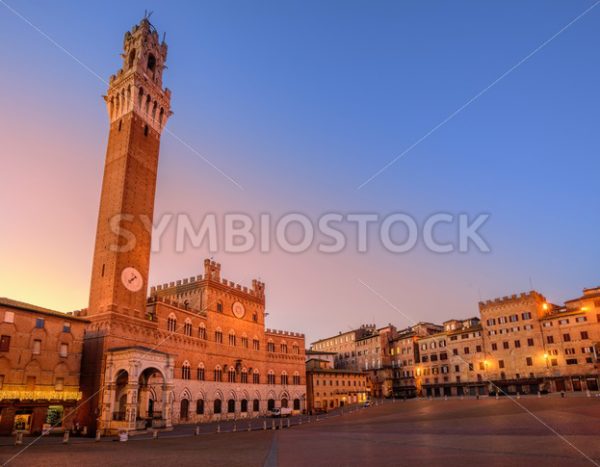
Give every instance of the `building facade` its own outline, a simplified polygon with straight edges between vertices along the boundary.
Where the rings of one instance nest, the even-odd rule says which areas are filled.
[[[566,391],[598,391],[600,383],[599,376],[600,312],[600,288],[584,289],[582,296],[567,301],[563,307],[549,303],[544,296],[535,291],[478,303],[481,319],[451,320],[444,323],[444,331],[417,340],[419,354],[416,372],[417,394],[431,397],[494,394],[529,394]]]
[[[69,430],[77,420],[65,415],[75,411],[76,405],[82,396],[79,388],[80,370],[84,331],[88,321],[84,319],[4,298],[0,298],[0,435],[9,435],[16,431],[38,434],[46,427],[54,431]]]
[[[306,363],[307,409],[310,414],[318,413],[349,405],[364,403],[368,397],[368,378],[366,372],[343,369],[335,369],[329,360],[313,357],[308,359]]]
[[[139,24],[125,34],[122,67],[111,79],[106,99],[110,125],[93,263],[89,307],[83,313],[90,321],[85,338],[81,384],[84,394],[81,415],[90,427],[106,432],[121,430],[142,430],[150,427],[169,428],[171,424],[257,416],[276,406],[288,406],[298,411],[303,410],[306,396],[303,334],[265,329],[265,284],[255,279],[249,288],[221,278],[221,264],[206,259],[203,274],[152,288],[147,297],[151,238],[147,224],[152,222],[161,133],[170,115],[170,91],[161,84],[168,49],[146,17]]]
[[[421,381],[417,377],[417,370],[419,362],[419,339],[442,331],[444,327],[434,324],[421,322],[408,328],[398,331],[390,341],[390,355],[393,372],[393,396],[404,398],[414,397],[421,391],[421,387],[416,384]]]
[[[335,353],[334,368],[365,372],[368,378],[368,390],[370,395],[374,397],[388,397],[392,394],[393,380],[393,371],[390,358],[389,343],[396,334],[396,328],[390,324],[379,329],[373,324],[366,324],[357,329],[313,342],[311,346],[311,351],[319,352],[323,351]]]

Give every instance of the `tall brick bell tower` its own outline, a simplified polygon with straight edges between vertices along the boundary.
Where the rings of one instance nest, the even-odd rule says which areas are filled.
[[[154,204],[161,133],[170,115],[170,90],[162,86],[162,77],[167,55],[167,45],[146,17],[124,35],[122,68],[111,77],[108,91],[105,97],[110,125],[98,219],[91,282],[90,298],[87,316],[91,323],[85,337],[81,380],[84,399],[78,415],[83,423],[93,428],[98,415],[101,391],[103,387],[106,353],[112,347],[123,345],[135,345],[128,336],[126,327],[144,328],[151,243],[151,233],[148,227],[153,218]]]
[[[162,73],[165,66],[167,46],[159,41],[158,33],[145,17],[139,24],[125,34],[124,41],[123,65],[116,75],[111,76],[108,92],[105,98],[108,110],[110,125],[95,246],[88,314],[92,316],[121,312],[125,309],[144,311],[146,298],[151,242],[150,232],[147,226],[153,219],[154,202],[161,132],[170,114],[170,91],[162,86]]]

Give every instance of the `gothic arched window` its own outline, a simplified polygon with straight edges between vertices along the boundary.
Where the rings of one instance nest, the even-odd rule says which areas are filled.
[[[167,321],[167,327],[168,331],[172,332],[176,332],[177,322],[175,315],[174,314],[170,314]]]

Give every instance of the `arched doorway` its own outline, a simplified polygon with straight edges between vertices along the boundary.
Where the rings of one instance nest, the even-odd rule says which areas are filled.
[[[246,413],[248,410],[248,402],[246,399],[242,399],[241,402],[240,410],[242,413]]]
[[[222,405],[222,401],[219,399],[215,399],[213,405],[213,413],[216,414],[221,414]]]
[[[165,415],[163,411],[167,396],[164,392],[165,381],[161,372],[155,368],[146,368],[140,375],[138,382],[137,413],[137,417],[140,422],[144,421],[146,427],[161,427],[165,425]]]
[[[293,400],[293,410],[300,410],[300,399],[297,398]]]
[[[180,403],[180,420],[185,421],[187,421],[189,417],[189,400],[187,399],[182,399]]]
[[[201,415],[205,414],[204,413],[204,400],[202,399],[198,399],[196,403],[196,414]]]
[[[269,411],[273,410],[275,407],[275,400],[273,399],[268,399],[268,407],[267,407]]]
[[[229,399],[228,402],[228,413],[234,413],[235,411],[235,400],[233,399]]]
[[[153,418],[154,414],[154,399],[150,398],[148,402],[148,416],[149,418]]]
[[[115,385],[115,403],[114,410],[112,416],[112,420],[117,421],[126,421],[127,397],[127,388],[129,380],[127,371],[123,370],[118,373]]]
[[[288,399],[286,398],[282,398],[281,401],[281,407],[284,408],[288,408]]]

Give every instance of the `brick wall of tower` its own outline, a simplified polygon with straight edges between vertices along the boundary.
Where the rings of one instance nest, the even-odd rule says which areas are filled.
[[[113,309],[117,311],[124,307],[141,310],[145,308],[151,237],[144,220],[151,220],[153,216],[160,136],[156,131],[149,127],[135,112],[131,112],[111,124],[107,151],[99,214],[91,284],[89,314],[94,315]],[[140,291],[133,293],[127,290],[121,282],[121,272],[126,267],[135,267],[141,274],[145,283]],[[114,232],[119,225],[130,232],[119,235]],[[118,219],[123,216],[122,221],[118,224],[110,223]],[[124,251],[112,251],[115,246],[121,247]]]

